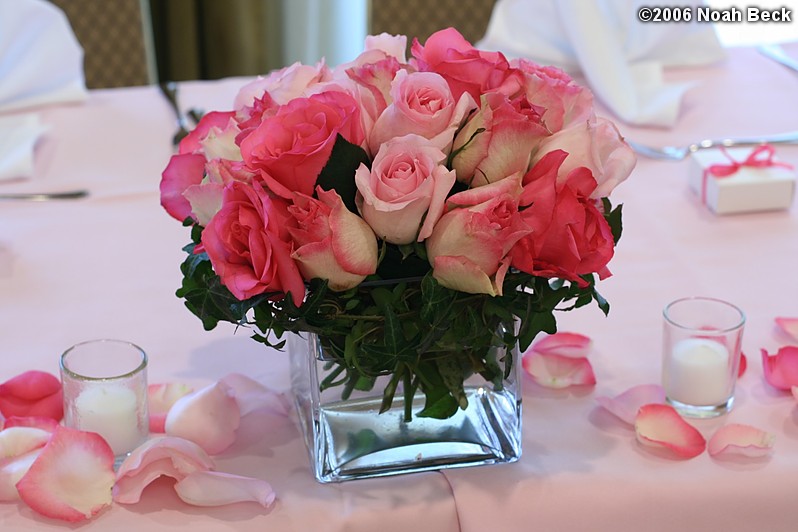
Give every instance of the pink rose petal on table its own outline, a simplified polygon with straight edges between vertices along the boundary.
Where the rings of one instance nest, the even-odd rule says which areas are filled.
[[[578,357],[586,357],[589,353],[592,346],[592,340],[588,337],[577,333],[565,332],[559,332],[545,337],[533,344],[532,349],[540,353],[548,353],[577,358]]]
[[[235,393],[235,399],[238,405],[241,416],[245,415],[256,410],[266,409],[276,414],[287,416],[290,410],[290,404],[283,393],[280,393],[270,389],[260,383],[249,377],[239,373],[231,373],[221,379],[221,381],[231,387]]]
[[[785,346],[778,349],[777,354],[771,355],[764,349],[761,350],[763,369],[765,380],[772,386],[778,389],[789,391],[792,386],[798,385],[798,346]]]
[[[747,368],[747,358],[745,354],[741,352],[739,365],[738,370],[738,379],[743,376]]]
[[[21,499],[16,485],[27,472],[33,463],[38,457],[41,452],[41,448],[39,448],[16,457],[0,461],[0,502],[9,502]]]
[[[728,424],[718,429],[710,439],[708,445],[708,451],[711,456],[734,454],[752,457],[761,457],[770,453],[774,444],[775,436],[753,426],[740,424]]]
[[[149,385],[147,391],[150,433],[161,433],[165,432],[165,422],[167,414],[176,401],[182,397],[194,391],[193,387],[184,383],[174,382]]]
[[[0,464],[4,459],[14,458],[38,448],[45,446],[52,436],[51,432],[42,429],[30,427],[11,427],[0,431]]]
[[[522,364],[527,373],[539,384],[545,387],[558,389],[576,385],[594,385],[596,381],[592,366],[586,358],[582,357],[578,358],[550,353],[539,353],[533,349],[528,351],[523,355]]]
[[[215,467],[212,459],[200,446],[193,442],[182,438],[162,436],[152,439],[135,449],[123,462],[117,471],[115,484],[113,490],[113,497],[116,502],[126,504],[131,504],[139,501],[144,488],[161,476],[168,476],[179,481],[195,471],[206,471]]]
[[[638,411],[643,405],[650,404],[664,404],[665,400],[665,393],[662,385],[652,384],[645,384],[632,387],[614,397],[600,396],[595,398],[596,402],[611,413],[630,425],[634,425]]]
[[[784,317],[778,317],[774,319],[776,323],[783,332],[790,336],[796,341],[798,341],[798,318]]]
[[[186,503],[197,506],[218,506],[241,502],[255,502],[267,508],[275,501],[275,494],[270,484],[264,480],[225,473],[212,471],[198,471],[188,475],[176,483],[174,487],[179,497]]]
[[[0,385],[0,412],[6,418],[14,416],[39,416],[50,417],[58,421],[63,417],[63,408],[62,389],[60,380],[52,374],[43,371],[31,370],[16,376]]]
[[[5,419],[3,428],[20,427],[29,427],[42,429],[52,433],[56,430],[60,423],[52,418],[48,417],[28,416],[23,417],[17,416],[13,416]]]
[[[191,440],[199,445],[210,454],[217,454],[222,452],[230,446],[236,440],[236,432],[240,423],[240,413],[233,388],[221,381],[216,382],[198,391],[180,398],[171,408],[166,418],[165,431],[170,436],[175,436]]]
[[[16,485],[22,500],[35,511],[47,517],[73,522],[81,521],[90,518],[112,502],[111,491],[114,484],[114,454],[107,442],[96,433],[84,432],[60,426],[30,468]]]
[[[636,437],[639,442],[647,446],[670,449],[676,455],[686,458],[692,458],[702,453],[706,447],[706,441],[699,431],[683,419],[672,406],[663,404],[649,404],[641,407],[638,412],[635,422]]]

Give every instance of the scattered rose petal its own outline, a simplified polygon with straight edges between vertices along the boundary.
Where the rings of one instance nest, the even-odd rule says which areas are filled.
[[[52,374],[41,371],[32,370],[23,373],[11,379],[0,385],[0,411],[6,418],[14,416],[37,416],[50,417],[58,421],[63,417],[63,410],[62,389],[60,380]]]
[[[798,341],[798,318],[782,317],[776,317],[775,321],[782,331],[793,338],[796,341]]]
[[[186,439],[166,436],[161,436],[153,438],[136,449],[124,460],[117,471],[116,480],[113,490],[113,497],[115,502],[126,504],[131,504],[139,501],[144,488],[161,476],[166,476],[179,480],[196,471],[206,471],[215,467],[212,459],[199,445]]]
[[[559,332],[544,337],[533,344],[532,349],[538,353],[555,354],[567,357],[580,358],[588,355],[592,345],[592,340],[588,337],[577,333],[565,332]]]
[[[683,419],[671,405],[659,404],[651,404],[640,407],[635,422],[636,438],[641,443],[648,446],[669,449],[679,456],[686,458],[692,458],[702,453],[706,447],[706,441],[699,431]]]
[[[738,379],[742,377],[745,372],[747,368],[747,358],[745,354],[741,352],[739,365],[738,370]]]
[[[543,386],[550,388],[563,388],[576,385],[594,385],[596,381],[592,366],[586,357],[577,358],[549,353],[540,353],[530,349],[523,356],[522,363],[524,368],[534,381]]]
[[[231,373],[221,379],[221,381],[230,386],[235,392],[235,398],[238,405],[241,416],[245,415],[256,410],[265,409],[279,415],[288,415],[290,408],[290,404],[285,397],[285,395],[274,391],[245,375],[237,373]]]
[[[775,355],[770,355],[765,349],[761,349],[764,376],[766,381],[772,386],[778,389],[785,390],[790,390],[792,386],[798,385],[798,346],[785,346],[780,348]]]
[[[14,458],[38,448],[45,446],[52,436],[51,432],[37,428],[29,427],[11,427],[0,431],[0,464],[5,459]]]
[[[176,401],[182,397],[194,391],[193,387],[184,383],[174,382],[166,383],[152,384],[148,386],[148,394],[149,430],[153,433],[161,433],[165,432],[165,422],[167,414]]]
[[[634,425],[636,416],[641,406],[648,404],[663,404],[665,401],[665,393],[662,385],[652,384],[644,384],[635,386],[614,397],[600,396],[595,398],[596,402],[601,406],[622,420],[630,425]]]
[[[708,442],[708,451],[711,456],[734,454],[752,457],[761,457],[770,453],[774,444],[775,436],[752,426],[740,424],[728,424],[718,429]]]
[[[16,486],[19,481],[27,472],[41,452],[41,448],[39,448],[17,457],[0,461],[0,502],[8,502],[20,499],[20,496]]]
[[[13,416],[5,419],[3,428],[20,427],[31,427],[45,430],[51,433],[55,431],[59,425],[59,422],[49,417],[27,416],[23,417]]]
[[[16,485],[21,497],[34,511],[51,518],[74,522],[90,518],[112,502],[111,493],[115,477],[113,469],[114,461],[113,452],[105,440],[96,433],[84,432],[62,426],[57,429],[30,468]]]
[[[235,441],[237,428],[240,422],[240,411],[234,396],[234,389],[221,381],[217,382],[198,391],[180,398],[173,406],[168,413],[165,424],[165,430],[168,435],[184,438],[195,442],[210,454],[218,454],[225,450]]]
[[[213,471],[198,471],[190,474],[176,483],[174,487],[179,497],[186,503],[197,506],[217,506],[240,502],[255,502],[267,508],[275,501],[275,494],[270,484],[263,480]]]
[[[792,386],[791,391],[793,395],[797,400],[798,398],[798,386]]]

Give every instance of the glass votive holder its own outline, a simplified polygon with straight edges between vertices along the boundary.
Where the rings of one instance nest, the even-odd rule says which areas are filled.
[[[64,411],[64,422],[66,426],[84,431],[97,433],[107,441],[116,458],[117,467],[132,450],[146,441],[149,435],[149,422],[147,400],[147,355],[140,347],[125,341],[109,339],[100,339],[76,344],[65,351],[60,358],[60,370],[63,387]]]
[[[721,415],[731,410],[734,400],[734,391],[738,373],[745,316],[743,312],[733,304],[718,299],[703,297],[688,297],[671,302],[664,308],[663,354],[662,379],[667,402],[683,415],[690,417],[706,418]]]

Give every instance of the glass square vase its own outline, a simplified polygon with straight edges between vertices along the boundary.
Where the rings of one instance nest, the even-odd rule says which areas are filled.
[[[325,483],[442,469],[514,462],[521,457],[522,427],[519,358],[518,349],[510,349],[511,369],[498,388],[478,375],[470,377],[464,384],[468,405],[446,420],[415,415],[424,408],[425,395],[418,391],[412,399],[412,420],[406,421],[404,395],[400,384],[389,410],[381,413],[382,393],[391,376],[380,377],[370,392],[354,391],[347,399],[341,399],[341,386],[321,390],[320,385],[334,364],[326,357],[319,337],[313,333],[291,334],[288,343],[294,400],[314,475],[319,482]],[[505,357],[507,349],[497,347],[497,358]]]

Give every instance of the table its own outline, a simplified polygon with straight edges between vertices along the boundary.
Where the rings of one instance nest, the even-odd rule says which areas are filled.
[[[217,458],[218,470],[264,478],[273,484],[279,500],[270,511],[252,503],[202,509],[182,504],[165,478],[149,486],[138,505],[113,505],[80,530],[162,530],[181,526],[198,530],[360,531],[607,530],[666,531],[793,531],[798,525],[798,404],[790,395],[773,391],[763,380],[759,348],[772,352],[788,341],[775,330],[774,317],[798,315],[798,205],[786,211],[719,217],[708,212],[686,185],[687,163],[641,159],[632,177],[615,191],[614,202],[624,202],[624,233],[611,266],[614,276],[598,285],[613,307],[607,319],[596,307],[559,315],[560,329],[589,335],[595,343],[591,359],[598,381],[596,387],[552,391],[524,381],[524,455],[516,464],[435,472],[330,485],[318,485],[312,477],[299,433],[287,419],[251,428],[232,449]],[[287,357],[251,341],[245,332],[223,325],[208,333],[173,294],[181,279],[178,267],[190,235],[159,206],[158,182],[169,156],[174,123],[166,102],[154,87],[92,91],[86,104],[42,110],[43,121],[52,127],[37,154],[36,177],[31,182],[1,185],[18,191],[88,187],[92,196],[79,202],[5,203],[0,206],[0,382],[31,368],[58,373],[58,357],[67,346],[90,338],[111,337],[132,340],[149,352],[149,382],[209,383],[231,372],[242,372],[274,389],[288,388]],[[735,409],[722,420],[697,424],[707,436],[723,422],[749,423],[776,434],[775,452],[768,459],[719,461],[704,453],[692,460],[677,460],[653,453],[636,444],[633,431],[596,405],[595,396],[616,394],[635,384],[660,381],[661,309],[673,298],[699,294],[730,299],[748,314],[743,346],[750,366],[740,381]],[[798,129],[797,76],[747,48],[731,49],[727,61],[708,67],[668,72],[668,80],[696,83],[686,96],[680,120],[672,130],[618,126],[628,138],[653,144],[683,143],[706,137],[780,132]],[[232,79],[211,82],[190,82],[182,85],[183,105],[227,110],[242,80]],[[4,530],[57,530],[66,525],[40,517],[22,503],[0,504],[0,519]],[[780,158],[798,167],[798,146],[778,148]],[[798,42],[786,49],[798,56]]]

